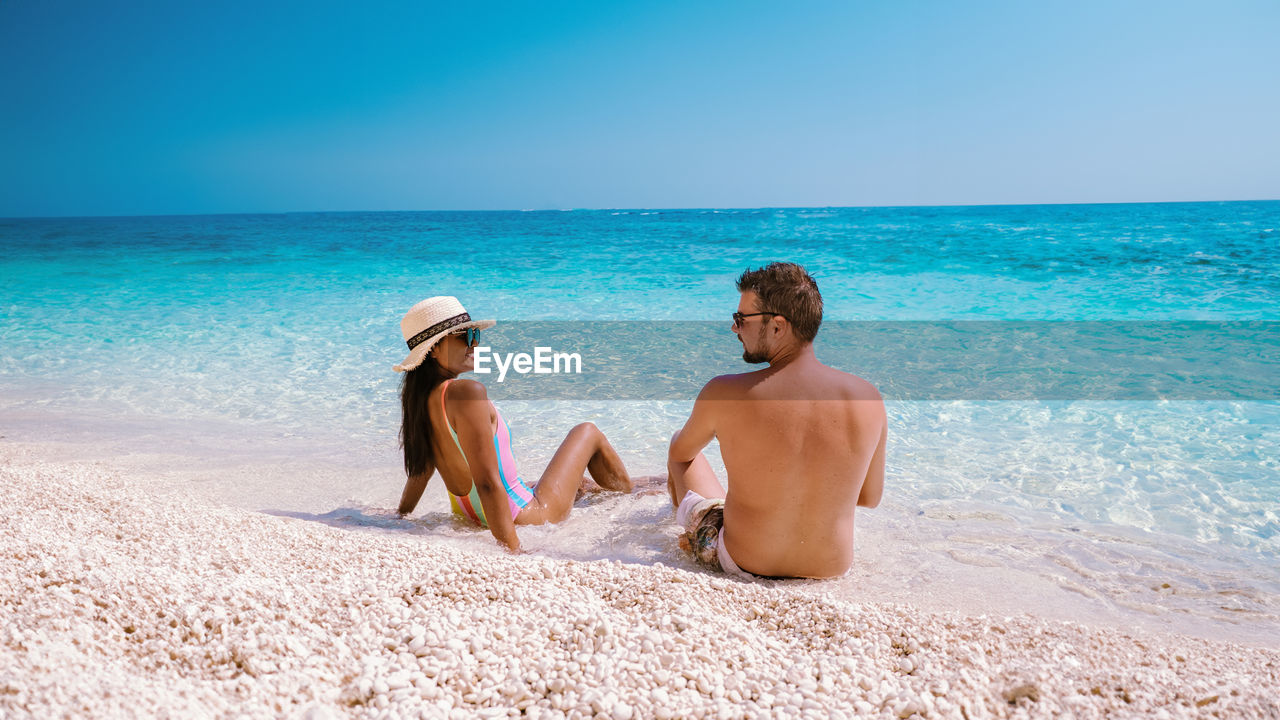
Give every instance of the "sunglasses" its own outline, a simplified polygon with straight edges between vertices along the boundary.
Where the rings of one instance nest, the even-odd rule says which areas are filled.
[[[474,327],[470,327],[450,334],[452,336],[464,339],[468,346],[474,346],[478,343],[480,332],[479,328]]]
[[[769,312],[761,312],[745,314],[738,312],[732,313],[733,325],[736,328],[742,326],[746,318],[762,315],[776,316],[781,315],[781,313]]]

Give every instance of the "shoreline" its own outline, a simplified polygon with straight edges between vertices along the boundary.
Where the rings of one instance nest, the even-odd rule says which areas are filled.
[[[917,501],[889,496],[879,509],[859,513],[855,564],[844,577],[826,581],[766,580],[767,586],[795,592],[832,595],[849,603],[885,602],[965,615],[1018,615],[1033,607],[1038,618],[1158,635],[1169,633],[1265,648],[1280,648],[1280,575],[1244,554],[1167,535],[1150,535],[1121,527],[1064,526],[1058,516],[977,500]],[[377,452],[337,442],[327,445],[299,435],[256,434],[230,423],[185,430],[138,421],[108,429],[103,422],[36,411],[0,429],[0,449],[27,462],[96,464],[145,486],[150,493],[180,496],[197,503],[312,521],[348,531],[403,534],[419,542],[470,552],[496,552],[488,532],[453,518],[441,482],[432,482],[416,513],[401,519],[392,507],[403,485],[399,453],[388,447]],[[642,567],[660,564],[711,576],[675,547],[679,532],[667,503],[660,499],[606,494],[584,497],[568,520],[558,525],[526,527],[521,531],[522,543],[532,554],[559,561],[615,560]],[[532,473],[540,471],[535,447]]]
[[[854,603],[786,586],[770,587],[669,567],[472,552],[393,532],[353,532],[320,523],[195,502],[142,477],[122,474],[105,463],[51,463],[7,443],[0,446],[0,474],[7,489],[0,506],[6,549],[0,557],[0,599],[9,615],[0,644],[0,714],[15,716],[176,714],[324,717],[421,714],[426,717],[502,717],[513,707],[532,717],[737,717],[755,714],[910,717],[1142,714],[1280,716],[1280,651],[1161,633],[1131,633],[1061,621],[926,611],[895,603]]]

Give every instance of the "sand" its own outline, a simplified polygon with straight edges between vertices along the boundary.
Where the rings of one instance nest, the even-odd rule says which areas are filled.
[[[913,717],[1280,717],[1280,651],[1170,635],[1142,635],[1032,617],[990,617],[931,612],[896,604],[853,604],[814,594],[667,567],[565,561],[436,547],[429,540],[400,533],[345,530],[314,522],[201,504],[141,475],[120,473],[108,463],[50,463],[14,444],[0,444],[0,606],[0,717],[285,717],[568,718]]]

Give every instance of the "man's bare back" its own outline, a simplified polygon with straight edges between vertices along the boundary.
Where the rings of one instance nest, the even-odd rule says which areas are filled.
[[[854,508],[876,506],[882,497],[887,426],[883,403],[877,390],[865,380],[821,364],[814,355],[811,343],[795,336],[787,319],[764,308],[757,293],[746,289],[741,296],[735,328],[748,359],[763,358],[771,366],[755,372],[717,377],[704,387],[684,428],[673,437],[669,453],[669,486],[677,506],[689,489],[706,498],[724,497],[723,549],[742,570],[765,576],[830,577],[845,573],[853,561]],[[729,492],[725,494],[700,450],[717,437],[728,475]]]

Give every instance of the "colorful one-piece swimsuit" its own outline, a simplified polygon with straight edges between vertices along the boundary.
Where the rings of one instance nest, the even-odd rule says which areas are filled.
[[[519,478],[517,465],[511,447],[511,439],[509,427],[496,407],[489,403],[494,410],[496,422],[493,444],[499,463],[499,473],[502,484],[507,494],[512,519],[533,500],[533,494],[530,488]],[[455,514],[462,515],[483,526],[489,527],[477,488],[473,479],[471,492],[465,496],[460,496],[449,493],[451,507]],[[457,435],[448,419],[444,400],[448,385],[453,380],[445,380],[440,393],[443,417],[449,432],[463,457],[465,463],[466,458]]]

